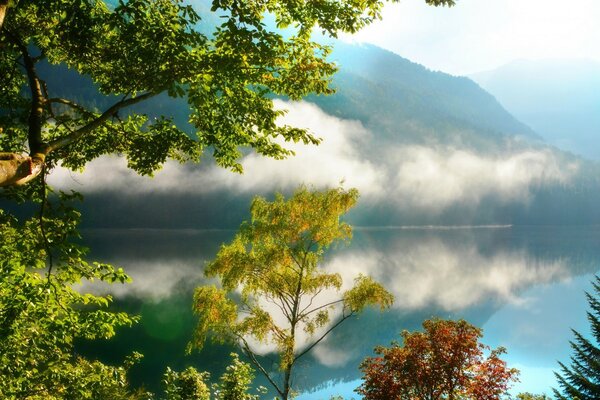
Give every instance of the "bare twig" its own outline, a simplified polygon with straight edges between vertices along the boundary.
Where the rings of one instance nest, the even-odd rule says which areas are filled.
[[[343,314],[341,319],[328,329],[321,337],[308,347],[296,356],[294,358],[294,362],[296,361],[311,350],[318,344],[332,331],[336,328],[347,319],[351,317],[356,313],[352,312],[351,311],[348,315]]]

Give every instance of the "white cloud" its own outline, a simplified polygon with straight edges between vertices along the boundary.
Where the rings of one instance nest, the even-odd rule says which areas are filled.
[[[476,205],[487,196],[493,196],[502,202],[528,202],[531,184],[555,182],[566,182],[577,166],[564,168],[550,151],[523,151],[503,157],[481,156],[470,151],[453,149],[440,150],[419,146],[399,148],[392,154],[395,159],[391,165],[390,188],[399,203],[409,208],[440,210],[458,203]]]
[[[277,107],[289,109],[289,113],[281,119],[281,123],[308,128],[324,140],[318,147],[292,143],[289,147],[296,151],[296,155],[285,160],[274,160],[251,153],[241,160],[245,171],[242,176],[212,165],[183,165],[169,161],[153,179],[139,176],[127,169],[125,160],[114,156],[108,156],[92,161],[81,175],[60,169],[51,175],[50,183],[64,189],[74,187],[84,193],[116,191],[123,195],[153,192],[165,192],[177,194],[199,194],[223,190],[234,192],[254,193],[294,188],[302,183],[319,187],[334,187],[343,181],[345,187],[358,187],[364,203],[391,203],[400,208],[439,212],[455,204],[476,205],[488,195],[503,203],[514,202],[526,203],[529,199],[531,185],[567,181],[576,170],[576,165],[563,165],[550,150],[523,150],[500,156],[481,155],[469,150],[450,148],[432,148],[421,146],[400,146],[377,150],[378,159],[369,159],[369,147],[374,147],[373,134],[356,121],[339,119],[328,115],[316,106],[307,102],[287,103],[277,100]]]
[[[329,115],[313,104],[305,102],[293,103],[276,101],[276,107],[289,110],[288,114],[281,119],[280,123],[309,129],[318,137],[324,139],[319,146],[308,146],[301,144],[293,144],[286,146],[296,152],[295,156],[282,161],[270,159],[254,154],[245,157],[242,163],[245,172],[243,176],[229,174],[224,171],[220,173],[223,184],[232,189],[254,192],[258,188],[271,187],[292,188],[301,183],[307,183],[319,187],[328,187],[337,186],[343,180],[346,187],[357,187],[366,194],[380,191],[383,184],[379,167],[365,158],[360,149],[374,138],[358,121],[340,119]]]
[[[365,195],[380,190],[382,177],[374,164],[361,156],[360,152],[361,144],[370,141],[370,134],[359,122],[339,119],[328,115],[314,105],[306,102],[294,103],[285,103],[277,100],[275,106],[290,109],[289,113],[281,119],[281,123],[310,129],[317,136],[324,140],[318,147],[300,144],[286,144],[286,147],[295,151],[297,155],[284,160],[275,160],[254,154],[246,155],[241,162],[245,171],[242,176],[215,166],[180,165],[169,161],[160,172],[158,171],[153,179],[137,176],[133,171],[127,170],[125,160],[114,156],[107,156],[90,162],[83,173],[79,174],[60,169],[53,173],[50,179],[50,183],[64,189],[74,186],[83,192],[112,191],[120,191],[124,193],[142,193],[152,191],[161,191],[173,193],[202,193],[224,189],[254,193],[262,190],[292,188],[304,183],[320,187],[335,187],[343,180],[346,187],[357,187],[363,189]]]
[[[340,348],[334,343],[331,347],[329,341],[324,341],[318,345],[315,349],[314,355],[318,362],[328,367],[340,367],[346,365],[351,360],[357,356],[357,349]]]

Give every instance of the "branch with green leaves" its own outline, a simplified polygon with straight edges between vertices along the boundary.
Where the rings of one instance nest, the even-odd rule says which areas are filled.
[[[207,147],[219,166],[242,172],[240,158],[248,148],[262,155],[279,159],[293,154],[281,141],[318,144],[320,140],[306,130],[279,124],[277,119],[286,112],[274,108],[274,95],[299,100],[309,94],[330,94],[331,77],[338,67],[327,59],[331,49],[312,39],[311,34],[316,28],[335,38],[339,32],[355,32],[380,17],[384,1],[328,1],[324,2],[279,0],[273,1],[212,1],[212,7],[201,14],[184,0],[73,1],[69,0],[43,1],[0,1],[0,148],[0,152],[13,155],[0,158],[0,186],[26,184],[36,177],[45,162],[48,169],[59,162],[70,168],[81,168],[89,161],[104,154],[121,153],[130,159],[129,166],[141,174],[150,174],[176,153],[179,161],[198,161]],[[177,119],[172,115],[154,115],[158,124],[134,106],[160,94],[180,101],[190,111],[188,120]],[[72,76],[82,79],[93,94],[92,98],[77,99],[77,88],[67,84]],[[151,162],[139,162],[139,153],[154,152]],[[274,16],[277,28],[268,27],[263,19],[268,14]],[[453,5],[451,0],[425,0],[432,5]],[[60,81],[51,81],[52,74],[71,76]],[[24,143],[28,143],[29,156],[24,156]]]

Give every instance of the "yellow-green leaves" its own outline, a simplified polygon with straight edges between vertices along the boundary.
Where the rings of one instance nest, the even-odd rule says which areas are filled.
[[[165,389],[166,400],[210,400],[210,389],[206,382],[210,377],[207,372],[198,372],[194,367],[187,367],[184,371],[180,372],[175,371],[168,367],[164,375],[163,382]]]
[[[260,396],[256,394],[249,393],[254,376],[254,372],[248,363],[242,362],[237,354],[231,353],[232,361],[218,381],[209,388],[208,383],[211,375],[207,372],[198,372],[194,367],[188,367],[180,373],[169,368],[164,375],[163,382],[165,389],[165,400],[259,400]],[[265,393],[264,388],[258,387],[258,393]]]
[[[222,342],[230,338],[235,331],[235,322],[237,318],[237,307],[235,303],[226,297],[226,292],[212,285],[197,288],[194,294],[194,311],[199,317],[199,321],[194,336],[193,341],[188,348],[188,352],[193,347],[200,349],[206,340],[207,336],[211,331],[216,334],[212,339]]]
[[[64,202],[76,196],[62,195],[60,204],[46,203],[46,215],[20,222],[0,209],[0,399],[87,399],[110,398],[118,400],[129,398],[126,375],[134,360],[127,361],[120,367],[109,366],[97,361],[92,362],[75,356],[74,344],[77,339],[108,339],[113,337],[117,328],[133,324],[138,319],[123,312],[113,312],[108,308],[112,300],[109,296],[100,296],[81,292],[75,289],[82,281],[97,281],[109,283],[130,281],[123,270],[104,263],[93,263],[85,260],[86,250],[76,243],[78,239],[77,224],[80,214]]]
[[[382,310],[390,307],[394,300],[393,296],[380,284],[376,282],[371,278],[363,275],[356,278],[354,287],[348,291],[344,293],[344,304],[353,312],[358,312],[368,306],[378,306]]]
[[[364,276],[357,277],[353,289],[340,294],[343,282],[340,274],[327,272],[321,264],[326,250],[335,243],[348,241],[351,237],[351,227],[340,219],[357,202],[358,194],[356,190],[335,189],[319,191],[301,187],[288,199],[278,193],[272,202],[258,196],[252,201],[250,221],[243,223],[232,242],[221,247],[215,259],[207,265],[206,276],[220,279],[223,290],[212,286],[198,287],[194,300],[194,309],[199,318],[199,324],[191,347],[201,348],[209,333],[219,340],[230,340],[240,345],[262,372],[266,373],[253,355],[249,339],[273,346],[280,356],[279,367],[286,377],[281,385],[268,378],[283,399],[290,393],[290,375],[295,362],[323,339],[328,333],[342,322],[368,306],[376,305],[383,310],[391,305],[393,298],[381,285]]]

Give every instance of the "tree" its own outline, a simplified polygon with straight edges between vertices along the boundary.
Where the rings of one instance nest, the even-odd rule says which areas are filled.
[[[282,111],[273,110],[272,94],[298,99],[310,93],[330,93],[329,80],[336,67],[325,59],[330,50],[310,39],[315,26],[333,37],[339,32],[354,32],[379,17],[383,2],[379,0],[303,1],[213,0],[211,11],[223,21],[211,31],[194,8],[181,0],[121,0],[117,1],[85,0],[0,0],[0,186],[24,184],[36,177],[44,167],[50,168],[60,161],[64,167],[79,169],[92,159],[108,152],[127,155],[130,167],[142,174],[151,174],[169,158],[198,161],[205,148],[211,148],[218,165],[240,171],[241,148],[251,148],[263,155],[279,158],[292,154],[274,139],[315,143],[319,140],[304,130],[275,124]],[[40,62],[63,66],[92,79],[107,105],[101,109],[68,97],[59,85],[47,82],[39,71]],[[196,135],[189,135],[168,116],[153,119],[125,109],[163,93],[174,98],[185,98],[191,110],[190,122]],[[278,28],[292,28],[284,34],[263,24],[265,13],[274,15]],[[425,0],[432,5],[453,5],[453,0]]]
[[[591,326],[591,330],[595,343],[581,335],[578,331],[572,330],[575,337],[575,341],[569,342],[574,353],[571,357],[571,366],[569,367],[559,361],[562,373],[555,373],[559,385],[561,390],[554,389],[555,396],[559,399],[567,399],[590,400],[600,398],[600,277],[596,276],[593,283],[594,295],[586,292],[586,296],[591,310],[587,314]]]
[[[214,384],[212,388],[214,400],[259,400],[259,395],[248,394],[254,377],[254,372],[249,364],[240,360],[237,354],[231,353],[232,361],[226,370],[219,379],[219,382]],[[165,374],[164,382],[166,386],[166,400],[211,400],[211,392],[206,382],[210,378],[210,374],[206,372],[198,372],[194,367],[189,367],[181,372],[176,372],[168,368]],[[257,392],[263,392],[263,388],[259,387]]]
[[[121,400],[138,398],[127,386],[126,372],[141,357],[135,353],[121,366],[113,367],[77,356],[74,341],[84,339],[106,339],[112,337],[118,327],[131,325],[136,319],[126,314],[107,310],[111,298],[82,293],[72,287],[82,281],[125,282],[129,279],[122,270],[105,264],[84,261],[85,249],[76,244],[79,213],[67,204],[71,196],[63,196],[57,207],[46,203],[46,214],[21,223],[0,209],[0,398],[5,399],[112,399]]]
[[[191,348],[201,348],[209,335],[215,340],[237,343],[259,371],[263,373],[282,399],[287,400],[291,394],[291,379],[295,364],[342,323],[368,306],[377,305],[382,309],[389,307],[394,299],[382,286],[366,276],[358,276],[352,288],[340,294],[342,283],[340,274],[329,273],[320,268],[325,252],[333,244],[351,237],[351,228],[339,218],[355,204],[358,195],[356,190],[333,189],[321,192],[300,188],[287,200],[279,193],[272,203],[258,196],[251,205],[251,220],[243,224],[231,243],[221,247],[214,261],[209,264],[205,272],[207,277],[218,277],[223,289],[213,286],[197,287],[194,297],[194,311],[200,317]],[[279,368],[283,376],[280,382],[259,362],[256,351],[251,346],[251,338],[266,344],[275,344],[279,357]],[[323,295],[328,291],[338,295],[334,300]],[[299,339],[302,332],[308,337],[304,343]],[[333,320],[331,316],[337,308],[338,314]]]
[[[485,400],[500,399],[519,373],[514,369],[509,369],[500,357],[505,351],[501,348],[491,351],[486,359],[483,352],[490,349],[478,341],[482,336],[482,331],[463,320],[458,321],[434,319],[423,322],[424,332],[402,332],[403,344],[393,343],[391,347],[379,347],[374,350],[379,356],[366,358],[360,367],[364,375],[362,384],[357,390],[366,400],[409,399],[429,400],[442,399],[468,399]]]

